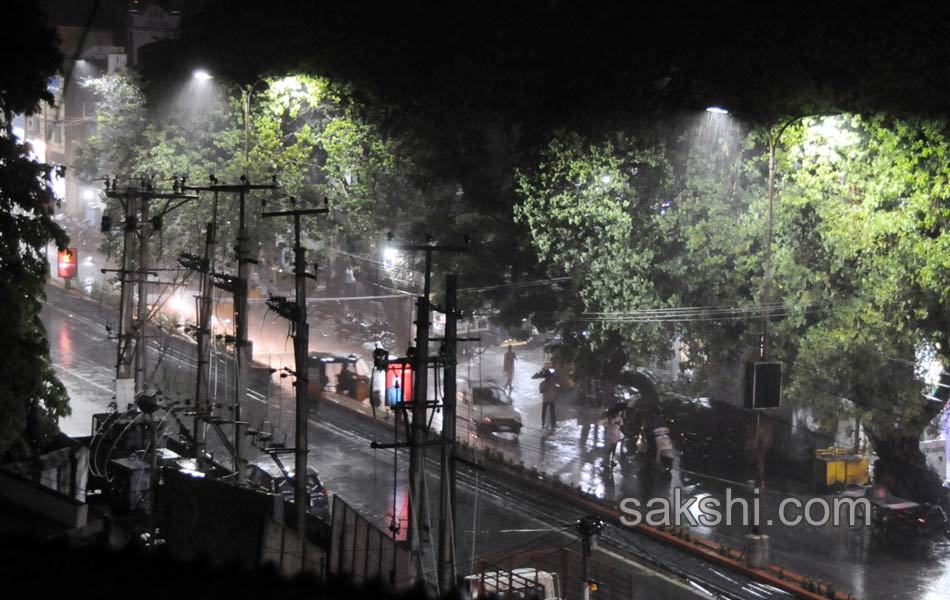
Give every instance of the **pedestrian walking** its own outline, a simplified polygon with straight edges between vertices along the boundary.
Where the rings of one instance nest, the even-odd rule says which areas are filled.
[[[504,388],[510,393],[513,389],[514,366],[517,359],[517,355],[513,350],[511,345],[509,345],[505,354],[504,353],[503,373],[506,380]]]
[[[618,446],[623,440],[624,410],[608,410],[606,414],[606,448],[607,452],[606,463],[606,467],[610,468],[616,465],[615,460]]]
[[[402,391],[400,387],[400,381],[398,377],[394,377],[392,387],[388,388],[386,392],[386,404],[392,411],[395,406],[403,401]]]
[[[354,296],[356,292],[356,279],[352,265],[347,265],[347,266],[344,272],[344,277],[343,281],[344,285],[344,294],[348,297]]]
[[[550,412],[549,425],[552,429],[556,427],[557,420],[556,415],[556,404],[559,394],[559,386],[555,379],[553,372],[549,371],[545,375],[539,387],[539,391],[542,398],[542,428],[544,427],[545,417],[548,412]]]

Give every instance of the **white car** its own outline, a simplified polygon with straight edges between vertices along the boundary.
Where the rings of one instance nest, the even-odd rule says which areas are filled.
[[[472,386],[463,380],[458,380],[458,396],[457,413],[460,417],[472,420],[476,432],[501,432],[519,434],[522,427],[521,413],[513,404],[511,397],[503,388],[492,382],[477,384]]]

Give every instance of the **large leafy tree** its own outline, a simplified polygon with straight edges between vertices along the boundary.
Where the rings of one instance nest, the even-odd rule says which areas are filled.
[[[556,136],[540,155],[537,165],[519,172],[517,182],[524,202],[515,208],[515,217],[527,227],[539,258],[571,278],[579,300],[558,317],[567,335],[590,340],[590,350],[608,354],[612,352],[645,361],[662,353],[672,335],[669,328],[653,326],[623,327],[608,320],[594,319],[588,322],[588,317],[662,306],[667,302],[666,290],[661,289],[658,267],[665,250],[660,225],[665,210],[656,193],[665,187],[668,171],[662,149],[618,132],[600,143],[587,143],[577,134],[565,132]],[[534,316],[540,324],[555,321],[542,313]],[[620,367],[626,361],[618,357]]]
[[[926,475],[925,461],[917,446],[921,432],[943,406],[923,395],[922,358],[935,357],[940,365],[948,362],[947,304],[950,269],[945,249],[950,242],[945,201],[948,170],[942,159],[950,149],[947,124],[941,121],[891,118],[875,115],[808,119],[790,133],[781,165],[785,173],[779,208],[778,251],[776,255],[776,280],[780,296],[798,308],[799,317],[782,321],[776,332],[791,367],[789,395],[827,415],[840,415],[844,397],[864,425],[881,460],[879,476],[911,497],[930,499],[940,491],[936,481]]]
[[[141,90],[139,78],[132,72],[119,72],[84,82],[99,97],[98,130],[81,148],[81,173],[88,180],[110,173],[133,181],[140,177],[186,175],[192,184],[205,184],[210,172],[220,181],[235,183],[244,175],[253,183],[268,182],[275,175],[281,188],[280,196],[321,200],[327,196],[360,232],[368,230],[373,215],[366,207],[382,195],[398,193],[393,183],[400,175],[395,166],[398,160],[393,144],[343,106],[338,92],[324,80],[303,76],[266,79],[253,86],[190,82],[188,92],[149,105]],[[211,204],[206,202],[171,215],[167,234],[180,250],[193,241],[210,218]],[[250,204],[249,209],[255,231],[261,230],[261,239],[277,234],[270,222],[258,222],[259,204]],[[234,237],[237,222],[226,216],[221,219],[219,238]],[[248,146],[245,158],[244,96],[251,94],[247,128]],[[208,88],[202,92],[193,88],[200,84]]]
[[[825,417],[855,416],[861,419],[881,460],[879,475],[897,491],[915,498],[932,499],[940,492],[917,447],[921,431],[943,407],[920,394],[924,384],[918,363],[921,356],[934,355],[946,365],[948,284],[946,182],[947,124],[941,121],[889,118],[877,115],[798,119],[783,132],[777,154],[777,192],[771,300],[781,305],[773,309],[769,356],[788,364],[786,398]],[[745,311],[738,320],[725,315],[676,320],[663,327],[647,323],[624,323],[618,333],[616,315],[636,315],[639,309],[675,306],[756,307],[762,299],[766,220],[767,132],[758,130],[731,140],[720,135],[713,145],[696,142],[703,130],[689,132],[687,144],[679,134],[667,137],[669,144],[632,152],[623,135],[591,144],[576,134],[559,134],[541,154],[536,169],[521,173],[519,217],[527,222],[538,254],[578,279],[577,292],[563,304],[570,319],[561,323],[569,337],[579,311],[595,316],[605,327],[584,326],[589,339],[570,338],[576,343],[608,348],[622,344],[633,362],[659,358],[663,341],[677,334],[689,344],[695,387],[728,399],[737,396],[741,363],[757,355],[762,324],[759,314]],[[655,175],[632,166],[643,163],[671,165],[658,186]]]
[[[61,57],[56,48],[55,32],[44,24],[44,15],[34,2],[14,2],[5,7],[7,19],[0,41],[0,55],[18,57],[0,75],[0,297],[5,302],[0,317],[0,345],[4,350],[0,365],[0,457],[22,457],[43,446],[57,430],[57,419],[69,414],[68,398],[51,365],[47,340],[39,315],[49,266],[45,256],[45,247],[51,239],[62,249],[69,241],[51,217],[55,200],[51,187],[51,167],[30,159],[30,148],[16,140],[12,133],[12,116],[18,113],[33,114],[41,102],[52,102],[52,97],[46,89],[46,82],[59,68]]]

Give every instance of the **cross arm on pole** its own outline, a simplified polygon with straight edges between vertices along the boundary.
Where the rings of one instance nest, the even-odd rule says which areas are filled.
[[[261,217],[268,218],[286,216],[300,216],[320,214],[329,214],[329,208],[323,208],[321,209],[298,209],[287,211],[274,211],[261,213]]]

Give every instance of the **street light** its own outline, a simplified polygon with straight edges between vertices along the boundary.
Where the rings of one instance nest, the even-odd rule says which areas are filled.
[[[244,135],[244,162],[246,167],[248,162],[249,150],[249,123],[250,101],[251,94],[256,86],[266,80],[259,79],[248,87],[241,90],[242,96],[243,119]],[[197,69],[193,71],[192,76],[195,80],[202,81],[208,81],[214,79],[214,76],[204,69]]]
[[[729,110],[719,106],[713,105],[706,108],[706,112],[717,114],[722,114],[724,115],[729,114]]]

